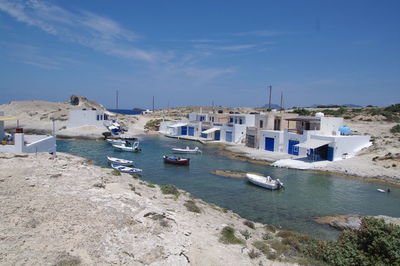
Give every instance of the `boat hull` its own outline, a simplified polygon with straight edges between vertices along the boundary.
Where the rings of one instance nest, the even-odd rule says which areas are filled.
[[[123,173],[134,174],[140,174],[143,170],[138,168],[134,168],[118,165],[116,165],[112,164],[111,167],[116,170]]]
[[[179,158],[173,157],[163,156],[164,163],[172,164],[177,165],[189,165],[190,159],[188,158],[181,158],[177,157]]]
[[[282,188],[283,188],[283,184],[278,180],[280,179],[274,180],[269,177],[270,176],[266,177],[257,175],[248,173],[247,175],[246,173],[247,180],[253,184],[270,190],[276,190]]]
[[[122,159],[111,157],[107,156],[107,159],[109,163],[116,165],[128,166],[132,166],[133,165],[133,161]]]

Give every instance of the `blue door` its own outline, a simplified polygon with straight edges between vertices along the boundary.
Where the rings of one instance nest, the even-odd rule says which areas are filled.
[[[299,154],[298,147],[297,147],[293,145],[299,144],[299,141],[291,140],[289,140],[288,151],[289,154],[297,155]]]
[[[232,132],[226,132],[226,142],[232,142]]]
[[[201,137],[206,138],[208,137],[208,135],[204,133],[201,133]],[[203,128],[201,130],[202,132],[206,130],[207,129]]]
[[[328,145],[327,158],[327,160],[332,161],[333,161],[334,152],[334,148],[333,147],[329,147]]]
[[[188,130],[188,135],[190,136],[194,136],[194,127],[189,127]]]
[[[267,138],[266,136],[265,141],[265,150],[272,151],[274,151],[274,138]]]
[[[187,128],[188,127],[185,126],[181,127],[181,135],[187,135]]]
[[[220,130],[216,130],[218,131],[215,131],[214,136],[214,140],[220,140]]]

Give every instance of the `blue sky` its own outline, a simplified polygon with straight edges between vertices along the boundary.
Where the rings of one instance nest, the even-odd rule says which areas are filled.
[[[101,1],[62,0],[56,1],[38,1],[0,0],[0,104],[15,100],[35,100],[66,101],[71,94],[83,95],[108,107],[115,107],[115,90],[119,90],[120,108],[151,107],[153,94],[157,107],[193,105],[210,105],[213,100],[215,105],[234,106],[261,106],[268,102],[267,84],[273,86],[273,102],[278,103],[283,92],[285,106],[306,106],[314,104],[339,104],[350,103],[363,105],[372,104],[381,106],[400,102],[400,1],[395,0],[375,1],[361,0],[357,1],[265,1],[204,0],[200,1]]]

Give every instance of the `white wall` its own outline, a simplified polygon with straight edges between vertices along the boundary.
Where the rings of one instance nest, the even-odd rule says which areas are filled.
[[[80,127],[80,126],[91,125],[99,127],[105,127],[104,125],[105,121],[109,121],[108,120],[104,120],[104,113],[103,111],[95,110],[70,110],[69,113],[69,119],[67,124],[67,128]],[[97,120],[97,115],[103,116],[103,120]]]
[[[21,153],[25,153],[46,152],[56,154],[56,140],[53,136],[45,135],[25,135],[22,133],[15,133],[14,136],[14,145],[0,145],[0,152]],[[27,144],[24,143],[27,142]]]
[[[328,146],[334,148],[334,153],[333,160],[335,161],[353,157],[362,149],[370,146],[371,144],[370,140],[370,136],[331,136],[315,135],[310,138],[315,139],[326,140],[330,140],[333,142]],[[345,152],[347,155],[345,156]]]
[[[274,152],[283,152],[283,150],[284,144],[283,146],[284,132],[282,131],[266,130],[262,130],[260,131],[259,140],[259,149],[261,150],[265,150],[265,138],[274,138]]]
[[[332,136],[340,135],[338,130],[343,124],[343,118],[341,117],[321,117],[320,124],[320,130],[318,133],[319,135],[323,135]]]

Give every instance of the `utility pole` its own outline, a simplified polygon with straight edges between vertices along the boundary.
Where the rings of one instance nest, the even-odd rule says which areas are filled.
[[[152,110],[154,113],[154,105],[155,99],[153,95],[152,102]]]
[[[281,98],[280,109],[281,113],[283,109],[283,92],[281,92]]]
[[[118,90],[116,90],[116,109],[118,109],[118,96],[119,98],[118,94]]]
[[[215,113],[214,108],[214,100],[212,100],[212,113],[214,114]]]
[[[271,108],[271,101],[272,91],[272,87],[270,84],[269,89],[270,89],[269,92],[269,108],[268,106],[270,112]]]

